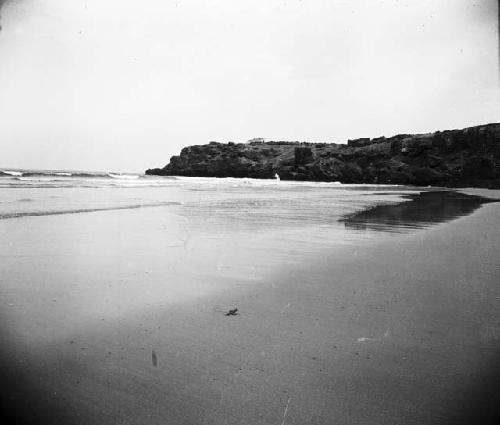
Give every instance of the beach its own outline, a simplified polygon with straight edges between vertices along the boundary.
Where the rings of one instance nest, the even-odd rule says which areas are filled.
[[[312,0],[230,1],[39,0],[0,0],[0,425],[500,425],[500,2],[491,0],[383,1]]]
[[[129,209],[122,201],[100,206],[101,210],[39,216],[32,214],[0,220],[0,234],[4,241],[0,275],[2,339],[0,363],[5,416],[24,423],[97,424],[435,424],[487,422],[487,410],[481,405],[497,395],[490,381],[497,376],[500,328],[499,289],[500,264],[499,203],[482,203],[454,212],[441,208],[442,220],[429,221],[429,210],[421,220],[398,212],[398,223],[371,217],[362,221],[351,218],[365,209],[365,197],[373,205],[399,205],[403,191],[417,196],[418,188],[377,188],[357,197],[350,211],[339,210],[328,219],[329,200],[320,189],[290,188],[281,199],[281,217],[269,213],[272,188],[252,191],[255,213],[239,202],[239,193],[218,185],[203,193],[203,183],[182,194],[170,190],[167,205]],[[500,199],[500,192],[470,189],[460,193]],[[230,309],[238,309],[235,315],[225,315]]]

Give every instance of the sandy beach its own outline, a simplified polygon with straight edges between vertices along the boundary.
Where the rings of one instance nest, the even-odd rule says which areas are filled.
[[[364,1],[332,0],[153,0],[141,3],[134,0],[0,0],[0,425],[487,425],[500,423],[500,0]]]
[[[486,404],[499,393],[491,384],[497,376],[500,329],[499,288],[500,264],[499,203],[484,204],[472,214],[408,233],[381,233],[377,238],[348,237],[346,232],[328,233],[306,246],[290,232],[285,239],[271,233],[245,232],[245,238],[215,231],[210,239],[204,232],[183,228],[184,219],[175,206],[168,210],[111,211],[0,221],[0,234],[9,241],[8,250],[2,255],[1,368],[4,415],[21,423],[94,424],[407,424],[488,423]],[[471,190],[467,193],[499,197],[497,192]],[[237,307],[238,315],[226,316],[224,312]]]

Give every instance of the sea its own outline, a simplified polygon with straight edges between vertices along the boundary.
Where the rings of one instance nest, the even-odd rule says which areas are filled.
[[[231,227],[251,231],[261,231],[272,228],[285,229],[348,229],[354,237],[373,237],[375,233],[403,233],[410,232],[468,214],[481,205],[481,200],[463,195],[458,198],[449,196],[450,192],[432,188],[391,185],[342,184],[338,182],[309,182],[239,178],[210,178],[163,176],[151,176],[134,173],[18,169],[0,168],[0,220],[19,219],[26,217],[91,213],[103,211],[161,208],[167,211],[172,211],[222,232]],[[407,202],[402,209],[386,208]],[[417,198],[420,193],[427,193],[427,198]],[[448,194],[445,200],[442,193]]]
[[[206,218],[207,222],[224,227],[226,222],[234,222],[247,229],[258,230],[267,227],[292,228],[312,226],[345,226],[341,220],[358,212],[380,205],[389,205],[409,201],[408,196],[422,192],[422,188],[393,185],[363,185],[315,182],[284,181],[241,178],[205,178],[164,176],[152,176],[130,173],[13,169],[0,169],[0,220],[15,219],[31,216],[43,216],[145,208],[179,209],[188,217]],[[413,220],[379,227],[378,230],[395,231],[405,231],[429,225],[426,221]]]

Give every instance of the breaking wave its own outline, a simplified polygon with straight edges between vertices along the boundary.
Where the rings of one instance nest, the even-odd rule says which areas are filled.
[[[23,174],[22,172],[18,171],[4,170],[0,170],[0,177],[3,176],[22,176]]]
[[[106,207],[84,208],[65,210],[32,211],[8,213],[0,213],[0,220],[27,217],[47,216],[56,215],[87,213],[104,211],[125,210],[144,208],[161,207],[167,206],[182,205],[178,202],[160,202],[156,203],[136,204],[129,205],[115,206]]]
[[[42,170],[0,169],[0,188],[52,188],[75,187],[87,187],[91,188],[106,187],[153,187],[171,185],[177,178],[173,176],[152,176],[136,173],[102,172],[77,171],[57,170]]]
[[[17,170],[0,170],[0,177],[39,177],[51,177],[84,178],[103,178],[126,179],[137,179],[145,176],[140,174],[127,173],[105,172],[101,172],[57,171],[43,171],[27,170],[23,171]]]

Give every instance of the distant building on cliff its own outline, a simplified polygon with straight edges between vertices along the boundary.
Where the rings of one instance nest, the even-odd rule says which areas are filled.
[[[249,140],[245,143],[252,144],[261,144],[266,142],[267,141],[263,138],[253,138]]]

